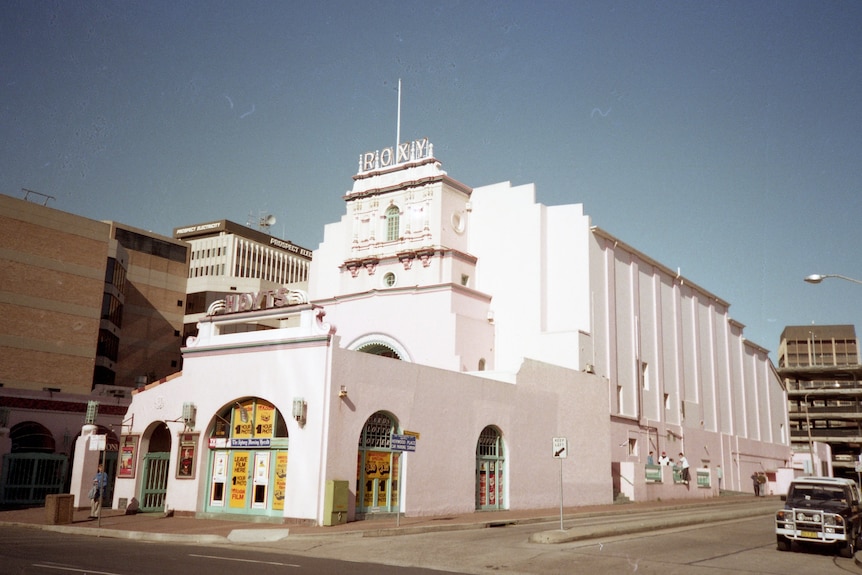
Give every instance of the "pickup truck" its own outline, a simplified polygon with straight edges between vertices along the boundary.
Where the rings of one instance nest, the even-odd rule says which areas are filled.
[[[775,517],[775,527],[778,551],[790,551],[794,542],[802,542],[837,546],[839,552],[842,557],[852,557],[857,548],[862,549],[860,538],[862,534],[862,503],[860,499],[860,491],[855,481],[844,478],[802,476],[797,478],[791,482],[787,495],[780,498],[785,502],[784,509],[777,511]]]

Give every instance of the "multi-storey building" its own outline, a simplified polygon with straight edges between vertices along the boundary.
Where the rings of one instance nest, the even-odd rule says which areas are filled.
[[[0,195],[0,355],[0,455],[4,456],[0,478],[0,502],[30,503],[59,488],[55,483],[35,490],[16,475],[14,459],[22,460],[37,454],[59,469],[49,475],[65,482],[64,468],[82,424],[90,400],[100,404],[96,423],[110,436],[114,459],[121,421],[132,389],[173,373],[181,367],[180,343],[188,261],[186,244],[116,222],[101,222],[57,210],[38,203]]]
[[[781,335],[778,357],[779,372],[786,382],[792,446],[795,452],[811,454],[800,459],[810,473],[828,476],[828,465],[814,463],[820,459],[811,453],[816,443],[827,443],[831,449],[831,466],[836,476],[858,478],[856,467],[862,453],[862,367],[859,361],[859,348],[854,325],[805,325],[785,327]]]
[[[504,183],[472,188],[445,173],[426,139],[362,155],[341,219],[328,225],[310,266],[307,293],[285,287],[230,294],[208,306],[198,334],[185,342],[183,371],[136,392],[128,413],[115,504],[138,499],[142,509],[254,515],[324,523],[379,513],[423,515],[479,510],[555,507],[562,496],[568,505],[605,504],[621,493],[633,499],[700,498],[719,494],[713,470],[723,467],[723,489],[748,490],[752,472],[766,471],[772,481],[781,469],[791,473],[786,393],[765,349],[743,338],[743,325],[729,317],[729,303],[592,224],[580,205],[546,206],[536,203],[534,186]],[[656,471],[648,465],[649,452],[685,453],[698,480],[675,482],[667,467]],[[89,476],[95,462],[81,458],[79,477]],[[84,494],[86,483],[73,484],[73,493]]]
[[[291,242],[228,220],[220,220],[176,228],[173,233],[175,238],[187,242],[190,246],[190,258],[183,338],[197,334],[197,322],[204,317],[209,306],[229,294],[253,292],[287,286],[293,289],[303,289],[307,287],[308,273],[312,252]],[[269,229],[269,220],[263,218],[262,229]],[[249,329],[264,329],[266,325],[255,325]]]

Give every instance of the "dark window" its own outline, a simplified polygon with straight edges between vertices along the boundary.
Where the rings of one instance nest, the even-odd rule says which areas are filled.
[[[112,285],[121,293],[125,295],[126,269],[114,258],[108,258],[105,277],[105,283]]]
[[[103,296],[101,319],[106,320],[110,322],[119,328],[122,328],[123,306],[118,299],[111,294],[105,293]]]
[[[100,385],[115,385],[116,379],[116,373],[112,370],[104,366],[96,366],[94,370],[93,382],[93,386]]]
[[[136,233],[122,228],[115,229],[115,238],[121,245],[127,249],[148,254],[181,263],[185,263],[187,258],[187,247],[171,243],[166,241]]]
[[[102,329],[99,332],[97,348],[97,356],[105,357],[113,361],[117,361],[119,344],[119,338],[107,330]]]

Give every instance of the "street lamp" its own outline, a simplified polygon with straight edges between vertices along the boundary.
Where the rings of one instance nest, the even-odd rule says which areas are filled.
[[[812,274],[804,278],[805,282],[813,284],[817,284],[822,283],[823,279],[830,278],[838,278],[855,283],[862,284],[862,280],[852,278],[837,274]]]
[[[827,278],[836,278],[845,280],[853,283],[862,284],[862,280],[856,279],[838,274],[812,274],[805,277],[803,281],[813,284],[818,284]],[[809,445],[809,449],[811,453],[811,457],[812,467],[814,464],[813,447],[808,409],[807,393],[804,398],[806,405],[806,420],[808,428]],[[862,475],[860,475],[860,479],[862,479]]]

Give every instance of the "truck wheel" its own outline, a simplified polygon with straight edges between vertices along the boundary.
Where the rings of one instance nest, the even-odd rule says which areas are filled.
[[[783,536],[779,535],[777,537],[777,551],[789,551],[791,548],[791,542]]]
[[[855,536],[849,541],[847,542],[839,548],[839,555],[844,558],[853,558],[855,551]]]

